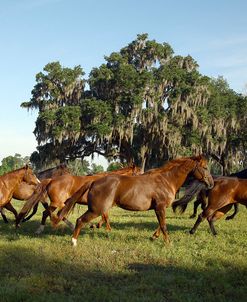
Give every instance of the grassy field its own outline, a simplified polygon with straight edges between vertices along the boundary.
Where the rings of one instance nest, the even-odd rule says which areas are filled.
[[[167,221],[171,244],[164,245],[162,238],[155,241],[149,239],[156,227],[157,223],[154,212],[129,212],[116,208],[110,212],[112,232],[108,233],[103,229],[97,230],[87,228],[82,231],[78,241],[78,248],[71,248],[71,232],[66,226],[53,230],[49,222],[42,236],[33,235],[40,222],[41,212],[29,222],[24,223],[17,233],[14,228],[11,213],[7,216],[12,219],[7,226],[0,220],[0,301],[139,301],[247,301],[247,233],[247,211],[244,207],[240,207],[240,214],[232,221],[221,220],[215,224],[219,234],[216,238],[210,234],[207,222],[203,223],[194,236],[187,234],[194,221],[188,218],[191,208],[183,215],[175,214],[169,209],[167,215]],[[79,214],[77,209],[70,218],[73,222]],[[80,207],[80,213],[85,211],[87,207]]]

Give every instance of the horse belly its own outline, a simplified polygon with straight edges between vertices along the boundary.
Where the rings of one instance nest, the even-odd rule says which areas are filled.
[[[149,198],[142,196],[128,196],[128,195],[121,198],[121,196],[116,202],[117,206],[118,206],[126,210],[135,211],[146,211],[152,209],[152,200]]]

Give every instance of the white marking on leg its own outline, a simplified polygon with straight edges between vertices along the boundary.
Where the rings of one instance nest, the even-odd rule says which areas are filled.
[[[77,239],[73,238],[72,239],[72,244],[75,248],[77,245]]]

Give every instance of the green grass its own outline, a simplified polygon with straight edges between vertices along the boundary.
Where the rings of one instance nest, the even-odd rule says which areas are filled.
[[[221,220],[215,224],[219,236],[213,237],[210,232],[207,222],[201,224],[196,234],[192,236],[187,233],[195,221],[188,218],[191,208],[183,215],[175,214],[169,209],[167,213],[167,223],[171,241],[170,245],[165,245],[161,237],[154,242],[149,239],[158,225],[153,211],[147,212],[130,212],[115,208],[110,213],[112,232],[108,233],[104,229],[96,230],[87,228],[81,231],[77,248],[71,247],[71,232],[66,226],[53,230],[48,222],[43,235],[33,235],[39,224],[41,210],[32,220],[24,223],[17,232],[14,228],[12,216],[8,215],[11,221],[7,226],[0,220],[0,301],[133,301],[242,301],[246,301],[247,287],[247,250],[246,245],[247,213],[245,207],[240,207],[240,212],[233,221]],[[71,218],[72,222],[87,209],[81,206],[79,213],[76,209]]]

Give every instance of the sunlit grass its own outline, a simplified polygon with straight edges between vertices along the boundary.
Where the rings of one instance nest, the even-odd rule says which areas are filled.
[[[184,215],[175,214],[169,209],[167,213],[167,223],[171,241],[170,245],[164,244],[162,237],[155,241],[149,240],[157,226],[157,222],[154,212],[130,212],[115,208],[110,213],[112,232],[106,232],[104,228],[95,230],[88,227],[82,230],[76,249],[71,246],[71,232],[66,226],[53,230],[48,221],[44,234],[38,236],[33,234],[38,227],[42,209],[32,220],[22,224],[21,229],[15,231],[11,214],[7,215],[12,221],[7,225],[0,221],[0,266],[1,270],[0,285],[0,301],[245,301],[247,290],[247,250],[246,246],[247,212],[245,208],[241,207],[240,212],[233,221],[222,220],[216,223],[217,237],[211,235],[207,222],[201,224],[196,234],[191,236],[188,232],[195,221],[188,218],[191,211],[190,207]],[[71,217],[73,223],[79,215],[85,211],[87,207],[81,207],[78,213],[76,209]]]

